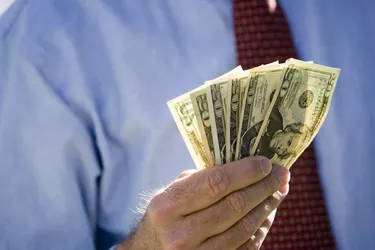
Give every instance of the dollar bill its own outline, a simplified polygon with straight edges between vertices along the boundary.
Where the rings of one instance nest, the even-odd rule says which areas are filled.
[[[218,77],[211,80],[205,81],[204,85],[209,85],[215,83],[223,81],[227,81],[229,75],[235,73],[242,72],[243,70],[242,66],[240,65],[239,65],[228,72]]]
[[[238,73],[243,71],[242,66],[240,65],[228,72],[212,80],[207,81],[206,80],[205,85],[215,84],[219,84],[220,88],[223,106],[224,110],[224,114],[227,114],[226,107],[227,109],[227,104],[226,106],[228,94],[227,93],[228,91],[227,84],[224,84],[228,82],[228,78],[231,74]]]
[[[226,162],[230,162],[235,160],[237,140],[238,131],[239,127],[240,120],[241,104],[243,96],[244,91],[249,74],[249,70],[238,73],[234,73],[229,75],[229,79],[227,85],[227,96],[225,113],[226,129],[225,133],[226,137]]]
[[[242,71],[243,70],[241,66],[237,66],[237,67],[226,73],[210,81],[206,81],[204,86],[201,86],[170,101],[167,104],[174,120],[193,160],[197,168],[200,169],[212,166],[213,162],[213,156],[210,148],[212,144],[210,140],[211,137],[206,135],[207,127],[203,127],[207,122],[208,117],[204,116],[208,113],[200,113],[198,109],[198,103],[196,102],[192,103],[191,94],[196,93],[206,92],[205,85],[209,85],[221,81],[226,81],[229,74]]]
[[[212,134],[214,147],[215,157],[215,165],[226,163],[225,152],[225,148],[226,144],[225,139],[225,116],[224,107],[223,102],[224,104],[222,93],[222,85],[226,84],[228,80],[223,80],[223,81],[216,83],[211,84],[207,86],[207,91],[206,89],[209,112],[212,116],[210,114],[210,122],[212,130]]]
[[[207,92],[206,87],[198,90],[191,93],[190,96],[194,112],[195,113],[198,127],[201,137],[206,154],[207,152],[207,157],[208,165],[211,166],[215,164],[214,160],[215,154],[212,133],[212,129],[210,119],[211,114],[208,109]]]
[[[200,88],[195,90],[178,97],[172,100],[167,103],[174,120],[187,147],[190,154],[195,164],[197,169],[201,169],[209,167],[209,163],[206,151],[199,130],[197,121],[193,107],[190,97],[190,93],[199,90]]]
[[[250,71],[249,82],[246,87],[243,107],[241,111],[239,129],[235,156],[236,154],[236,159],[241,159],[250,156],[250,152],[269,107],[279,82],[284,65],[280,64],[276,65],[274,64],[255,68]]]
[[[240,89],[241,93],[240,104],[241,109],[243,108],[243,100],[245,100],[244,96],[245,92],[246,89],[249,82],[247,81],[241,81],[241,91]],[[278,65],[279,63],[279,61],[274,61],[274,62],[267,64],[263,65],[263,64],[258,67],[255,68],[259,68],[273,65]],[[250,70],[245,70],[247,71],[243,71],[249,76]],[[240,109],[240,113],[242,113],[242,109],[241,111]]]
[[[286,64],[281,77],[281,82],[278,86],[270,107],[266,114],[265,120],[262,125],[251,152],[251,154],[258,155],[263,155],[271,159],[272,163],[281,165],[285,167],[290,168],[295,161],[308,146],[312,141],[320,128],[328,112],[332,96],[341,69],[338,69],[304,62],[294,59],[289,59]]]
[[[243,103],[245,99],[244,97],[245,93],[247,87],[249,82],[248,83],[249,78],[250,70],[245,70],[247,71],[243,71],[245,72],[243,73],[247,75],[246,80],[244,80],[240,81],[240,105],[239,103],[240,107],[240,114],[241,116],[243,105],[244,105]]]
[[[276,61],[263,65],[260,66],[267,66],[274,65],[278,65],[279,63],[278,59],[277,61]]]
[[[227,84],[229,75],[236,73],[242,72],[243,70],[242,65],[238,66],[226,73],[216,78],[205,82],[205,85],[218,84],[219,84],[221,93],[223,106],[224,112],[226,115],[226,106],[227,100],[226,100],[228,95],[227,94],[228,89],[227,88]]]

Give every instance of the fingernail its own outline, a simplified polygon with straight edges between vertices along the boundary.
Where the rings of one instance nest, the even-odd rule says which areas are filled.
[[[261,168],[264,175],[266,175],[270,173],[271,169],[271,165],[269,160],[268,159],[264,159],[264,157],[261,161]]]
[[[285,196],[289,191],[289,184],[287,184],[281,188],[277,191],[281,196]]]

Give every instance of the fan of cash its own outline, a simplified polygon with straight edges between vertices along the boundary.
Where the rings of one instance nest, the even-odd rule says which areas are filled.
[[[291,58],[284,63],[275,62],[246,70],[239,66],[227,73],[215,79],[207,81],[201,86],[172,100],[167,103],[173,117],[197,168],[201,169],[234,161],[250,156],[259,155],[265,156],[271,160],[273,164],[279,164],[289,169],[297,159],[312,141],[320,128],[328,112],[332,96],[341,69],[339,69],[302,61]]]

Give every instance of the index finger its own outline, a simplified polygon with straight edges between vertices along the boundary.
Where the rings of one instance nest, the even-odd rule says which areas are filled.
[[[215,203],[230,193],[246,187],[259,181],[269,174],[272,168],[271,163],[268,159],[262,156],[254,156],[226,164],[212,167],[197,172],[184,179],[178,180],[168,187],[168,191],[165,194],[172,205],[174,209],[170,211],[178,211],[178,215],[183,216],[203,209]]]

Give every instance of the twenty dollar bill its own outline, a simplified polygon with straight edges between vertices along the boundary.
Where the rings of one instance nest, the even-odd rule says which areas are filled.
[[[209,167],[209,164],[207,156],[199,130],[196,117],[194,111],[191,101],[189,92],[168,102],[168,106],[176,124],[181,134],[191,156],[197,168],[201,169]]]
[[[289,59],[283,71],[280,82],[275,94],[276,96],[273,100],[263,122],[251,153],[253,155],[262,155],[271,159],[272,163],[281,165],[290,168],[295,161],[308,146],[312,141],[322,124],[328,112],[333,92],[341,69],[338,69],[304,62],[294,59]]]
[[[243,109],[241,110],[239,131],[237,145],[236,158],[239,159],[250,156],[250,152],[264,119],[269,108],[277,88],[283,68],[283,64],[278,65],[270,65],[256,68],[250,71],[249,83],[246,87],[244,96]]]

